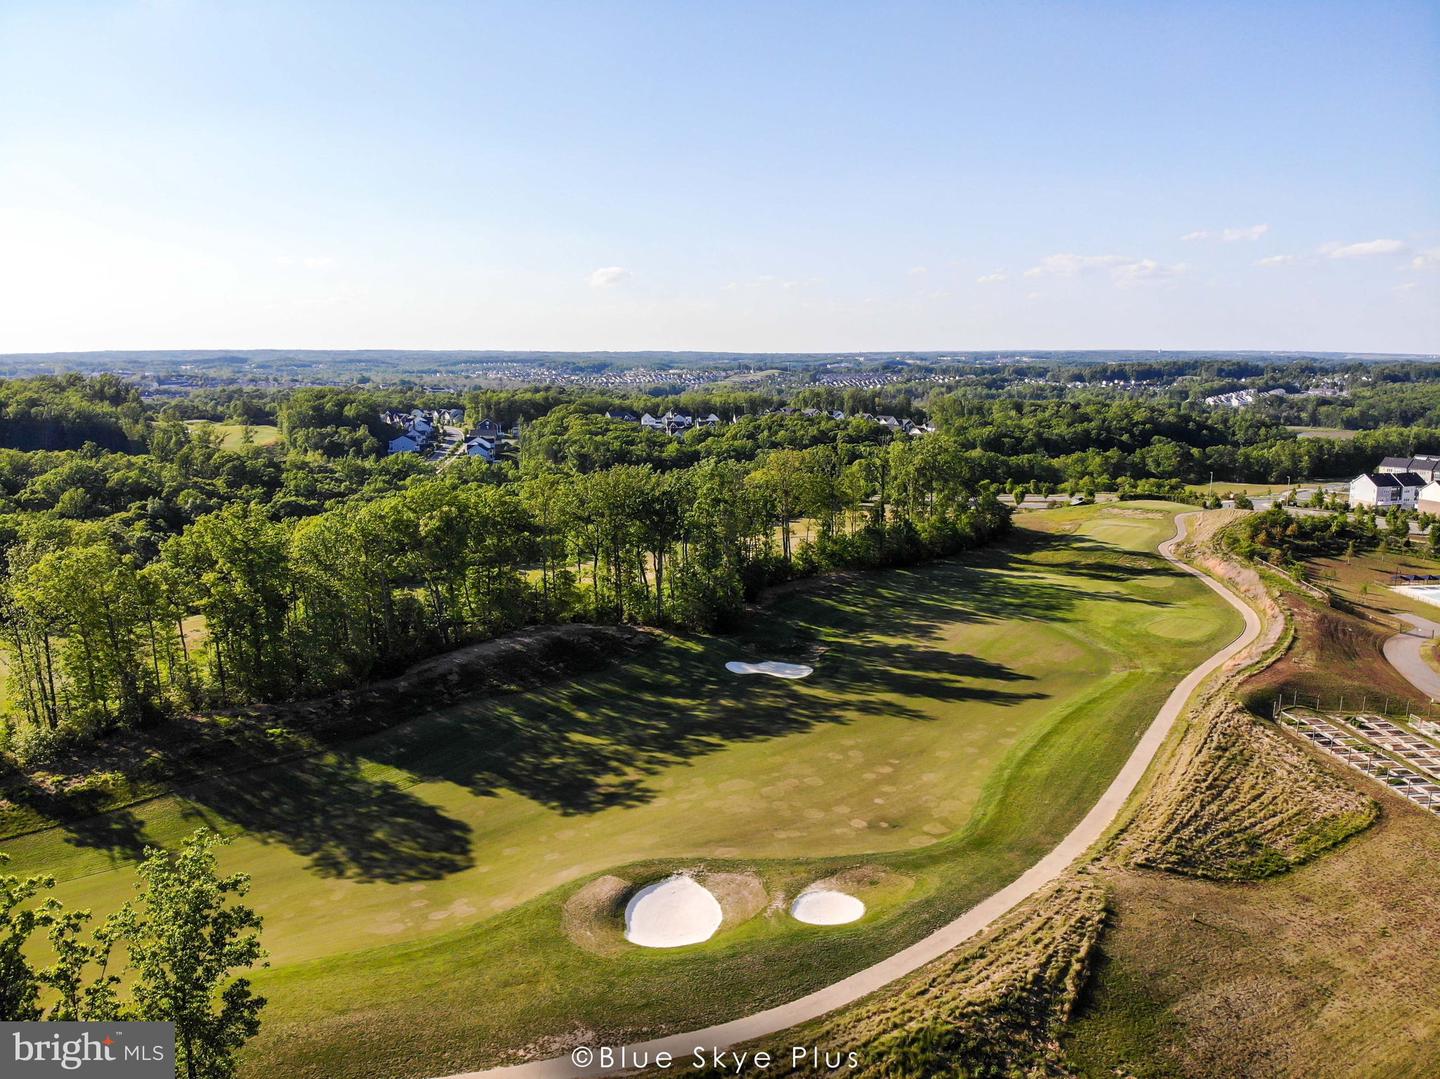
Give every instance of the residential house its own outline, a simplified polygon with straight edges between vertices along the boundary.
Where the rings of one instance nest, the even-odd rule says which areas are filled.
[[[1440,517],[1440,481],[1432,480],[1418,494],[1415,507],[1419,512]]]
[[[1377,471],[1386,474],[1396,474],[1413,473],[1419,476],[1428,483],[1440,479],[1440,457],[1427,455],[1412,457],[1388,457],[1383,459]]]
[[[1426,481],[1414,473],[1377,472],[1359,475],[1350,485],[1350,505],[1382,509],[1397,507],[1408,509],[1414,508],[1420,491],[1426,486]]]
[[[632,423],[636,423],[640,422],[639,418],[634,413],[627,410],[607,410],[605,416],[609,419],[622,421]]]
[[[467,456],[480,458],[489,463],[494,463],[496,459],[495,443],[489,439],[481,437],[472,437],[465,442],[465,452]]]
[[[647,412],[641,416],[640,422],[642,426],[648,429],[664,431],[666,428],[665,420],[657,418]]]
[[[409,452],[419,452],[422,445],[406,433],[391,440],[388,445],[388,453],[393,454]]]
[[[487,417],[479,423],[471,433],[473,437],[477,437],[493,441],[503,436],[505,432],[503,426],[492,417]]]

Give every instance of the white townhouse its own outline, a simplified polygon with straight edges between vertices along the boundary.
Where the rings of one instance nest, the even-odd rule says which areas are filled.
[[[1440,517],[1440,481],[1432,480],[1418,494],[1415,506],[1418,512]]]
[[[1422,455],[1413,457],[1386,457],[1376,470],[1381,473],[1398,475],[1413,473],[1426,482],[1440,480],[1440,457],[1429,455]]]
[[[1361,475],[1350,483],[1350,505],[1384,509],[1395,507],[1407,509],[1414,508],[1422,489],[1426,487],[1426,481],[1412,472],[1394,473],[1378,472]]]

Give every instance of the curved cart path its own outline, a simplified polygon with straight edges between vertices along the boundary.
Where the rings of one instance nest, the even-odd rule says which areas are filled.
[[[1385,657],[1400,674],[1430,700],[1440,700],[1440,675],[1426,663],[1422,655],[1422,648],[1434,637],[1440,634],[1440,624],[1417,615],[1405,613],[1396,616],[1411,624],[1414,628],[1391,637],[1384,642],[1383,649]]]
[[[1059,844],[1017,879],[944,926],[905,949],[861,971],[790,1002],[724,1023],[627,1046],[626,1051],[654,1056],[668,1051],[682,1061],[698,1046],[723,1048],[774,1034],[846,1006],[933,961],[979,933],[1037,891],[1056,879],[1106,832],[1141,779],[1195,689],[1210,674],[1259,637],[1261,621],[1254,611],[1225,587],[1172,555],[1173,548],[1184,538],[1191,512],[1177,516],[1175,536],[1160,545],[1159,553],[1177,567],[1201,579],[1241,613],[1246,624],[1240,636],[1191,671],[1172,691],[1120,771],[1090,811]],[[570,1055],[459,1074],[446,1079],[571,1079],[578,1076],[616,1074],[629,1068],[578,1067]]]

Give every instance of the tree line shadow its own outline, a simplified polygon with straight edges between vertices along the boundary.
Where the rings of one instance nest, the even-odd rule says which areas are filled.
[[[735,638],[695,638],[694,647],[662,645],[634,659],[542,690],[490,697],[428,713],[423,703],[395,702],[394,708],[414,708],[418,718],[361,739],[305,735],[302,756],[195,782],[176,791],[202,817],[212,815],[242,828],[261,841],[283,843],[325,876],[396,882],[439,878],[473,865],[471,828],[391,779],[367,773],[364,762],[393,766],[423,780],[451,781],[482,797],[509,791],[569,816],[646,803],[658,793],[650,780],[665,769],[740,742],[766,740],[877,715],[923,722],[935,719],[918,701],[1010,707],[1047,697],[1030,676],[994,659],[954,652],[937,643],[949,626],[1012,620],[1064,621],[1093,593],[1083,583],[1133,577],[1113,560],[1118,549],[1084,537],[1052,536],[1042,545],[1065,559],[1053,568],[1077,581],[1060,580],[1022,557],[1033,545],[972,552],[962,561],[870,574],[787,597]],[[15,783],[20,802],[63,822],[68,842],[121,855],[137,856],[144,844],[144,823],[131,809],[86,814],[88,794],[53,794],[32,783]],[[804,685],[729,674],[722,665],[732,659],[782,658],[814,663],[817,673]],[[216,741],[215,751],[247,750],[236,738],[261,738],[262,733],[206,727],[199,737]],[[1165,606],[1164,600],[1106,593],[1117,602]]]

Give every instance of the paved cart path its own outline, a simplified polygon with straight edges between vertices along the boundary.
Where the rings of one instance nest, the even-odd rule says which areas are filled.
[[[1401,619],[1410,623],[1414,628],[1391,637],[1385,641],[1383,648],[1385,657],[1400,674],[1430,700],[1440,700],[1440,675],[1426,663],[1422,656],[1422,648],[1440,632],[1440,624],[1420,616],[1406,613],[1397,615]]]
[[[1199,578],[1240,612],[1245,621],[1242,634],[1191,671],[1172,691],[1124,765],[1092,809],[1060,843],[1019,878],[934,932],[901,951],[846,978],[787,1003],[703,1029],[670,1035],[625,1047],[627,1052],[650,1055],[669,1051],[678,1061],[689,1057],[697,1047],[722,1048],[758,1039],[809,1021],[854,1002],[933,961],[988,928],[995,921],[1054,880],[1093,845],[1111,825],[1141,779],[1197,685],[1258,637],[1262,626],[1256,612],[1217,581],[1175,558],[1172,550],[1184,538],[1191,512],[1177,516],[1175,536],[1160,545],[1159,553],[1177,567]],[[465,1073],[446,1079],[559,1079],[619,1073],[627,1068],[605,1067],[591,1058],[588,1067],[576,1065],[587,1061],[588,1045],[570,1055]]]

